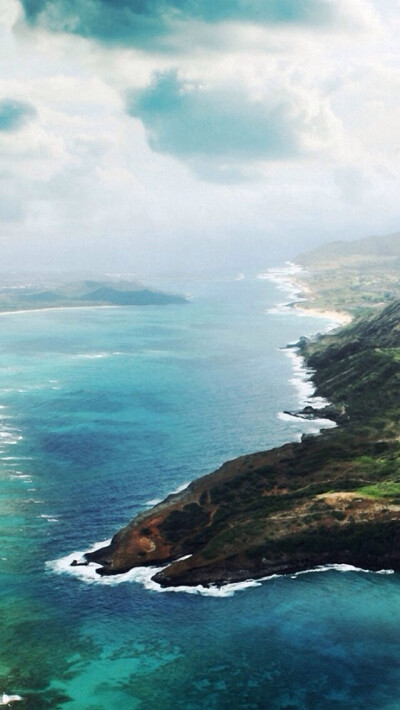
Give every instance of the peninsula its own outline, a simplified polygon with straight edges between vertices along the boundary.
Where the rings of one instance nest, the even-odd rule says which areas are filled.
[[[331,402],[322,411],[307,407],[299,416],[331,418],[339,425],[314,436],[304,436],[301,442],[243,456],[226,463],[218,470],[194,481],[185,489],[139,515],[115,535],[109,545],[86,555],[87,561],[99,563],[98,573],[104,575],[122,573],[136,566],[151,565],[164,566],[152,579],[164,586],[221,584],[280,573],[293,573],[323,564],[343,563],[372,570],[400,569],[400,301],[394,273],[400,274],[400,234],[390,238],[392,251],[380,266],[378,257],[374,273],[369,250],[378,249],[375,240],[355,242],[347,262],[340,244],[309,256],[309,272],[300,277],[308,280],[310,299],[320,299],[321,307],[325,307],[329,292],[329,309],[347,310],[355,316],[349,325],[314,339],[301,339],[297,347],[313,374],[317,394]],[[346,284],[339,292],[331,283]],[[349,280],[349,272],[358,278],[357,283]],[[318,292],[318,283],[325,284]]]

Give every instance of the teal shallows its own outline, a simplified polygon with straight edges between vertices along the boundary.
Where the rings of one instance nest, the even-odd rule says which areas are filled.
[[[186,482],[237,455],[282,443],[313,426],[306,422],[277,419],[278,410],[296,408],[299,396],[292,383],[291,362],[277,348],[325,325],[323,320],[267,311],[283,297],[269,281],[248,280],[173,284],[194,295],[191,305],[134,309],[83,309],[1,316],[0,360],[1,450],[0,495],[2,499],[0,573],[0,692],[17,693],[25,698],[18,707],[87,710],[151,708],[198,710],[209,708],[336,709],[394,708],[400,692],[400,679],[395,660],[399,652],[399,577],[331,572],[276,579],[224,599],[149,591],[133,581],[113,585],[87,584],[71,576],[52,574],[44,563],[108,538],[136,512]]]

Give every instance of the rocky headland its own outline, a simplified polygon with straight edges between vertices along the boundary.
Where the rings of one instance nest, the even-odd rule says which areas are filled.
[[[104,575],[122,573],[136,566],[150,565],[165,566],[152,578],[162,586],[221,584],[280,573],[293,573],[323,564],[343,563],[373,570],[400,569],[400,301],[396,300],[355,319],[349,325],[316,339],[301,339],[297,346],[308,367],[312,369],[317,394],[331,402],[322,412],[308,407],[300,416],[332,418],[338,425],[315,436],[303,436],[301,443],[290,443],[275,449],[246,455],[226,463],[218,470],[194,481],[185,489],[139,515],[113,537],[110,545],[86,554],[87,561],[99,563],[98,573]]]

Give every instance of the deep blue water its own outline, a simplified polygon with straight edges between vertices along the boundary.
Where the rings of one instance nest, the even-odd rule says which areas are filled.
[[[400,583],[399,576],[334,571],[274,579],[224,597],[152,591],[134,581],[88,583],[69,574],[57,574],[47,563],[108,538],[140,510],[199,475],[211,471],[227,459],[290,441],[314,425],[277,417],[279,411],[294,409],[300,404],[290,360],[279,348],[303,334],[326,328],[326,320],[268,311],[284,298],[273,283],[255,278],[173,284],[193,296],[191,303],[185,306],[64,310],[0,316],[0,491],[2,499],[0,569],[0,693],[19,693],[24,699],[17,707],[75,710],[206,709],[396,710],[400,707]]]

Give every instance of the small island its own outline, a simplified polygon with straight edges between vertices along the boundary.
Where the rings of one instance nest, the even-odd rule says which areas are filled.
[[[99,564],[98,573],[102,575],[121,574],[136,566],[151,565],[164,566],[152,579],[164,586],[225,584],[277,574],[293,573],[328,564],[346,564],[371,570],[391,569],[400,571],[400,304],[398,288],[400,269],[400,234],[386,239],[387,247],[383,265],[376,260],[376,272],[372,268],[374,249],[378,254],[377,239],[356,241],[346,258],[342,245],[331,245],[308,256],[308,271],[300,275],[301,285],[308,288],[310,309],[316,306],[350,312],[354,318],[349,325],[314,339],[301,339],[296,347],[312,372],[317,396],[326,398],[330,403],[323,410],[307,407],[299,416],[331,418],[338,426],[277,448],[243,456],[226,463],[218,470],[194,481],[185,489],[139,515],[113,537],[109,545],[85,555],[87,561]],[[335,288],[342,281],[344,289]]]
[[[136,282],[117,280],[100,280],[86,279],[65,284],[60,284],[49,278],[28,280],[25,276],[19,286],[5,284],[0,286],[0,313],[8,312],[62,308],[113,306],[141,306],[181,304],[188,302],[184,296],[168,293],[147,287]]]

